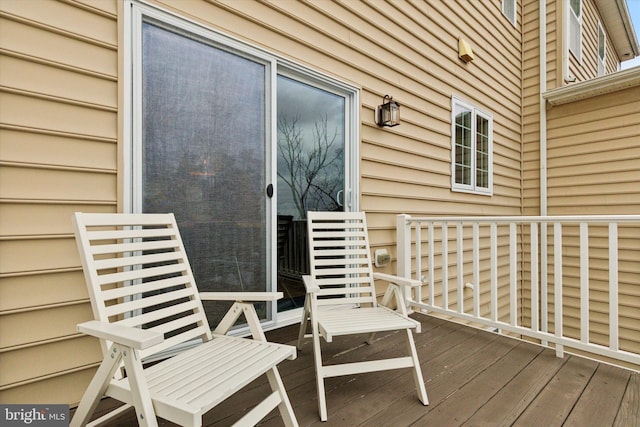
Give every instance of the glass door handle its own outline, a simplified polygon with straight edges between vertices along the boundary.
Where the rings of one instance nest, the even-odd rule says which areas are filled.
[[[268,184],[266,188],[266,193],[269,198],[272,198],[273,196],[273,184]]]
[[[343,198],[344,191],[343,190],[339,190],[336,194],[336,201],[338,205],[338,206],[343,207],[344,203]]]

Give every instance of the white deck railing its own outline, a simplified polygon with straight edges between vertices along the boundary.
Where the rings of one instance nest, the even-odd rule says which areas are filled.
[[[554,342],[557,355],[562,357],[564,346],[640,366],[639,342],[640,328],[640,309],[636,303],[626,304],[625,296],[636,299],[640,293],[640,215],[608,216],[508,217],[414,217],[407,215],[397,215],[397,275],[420,279],[424,286],[407,297],[409,306],[416,311],[438,313],[493,328],[537,339],[544,345]],[[624,336],[621,341],[621,320],[624,324]]]

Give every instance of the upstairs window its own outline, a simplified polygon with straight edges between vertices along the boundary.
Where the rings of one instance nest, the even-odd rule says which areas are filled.
[[[452,102],[452,190],[490,195],[492,191],[492,116],[459,99],[453,97]]]
[[[516,0],[502,0],[502,12],[515,27],[516,24]]]
[[[597,75],[602,76],[606,74],[606,34],[600,22],[598,24],[598,58],[597,63],[598,61],[598,66]]]
[[[569,4],[568,11],[568,40],[569,50],[579,62],[581,62],[582,40],[582,0],[568,0]]]

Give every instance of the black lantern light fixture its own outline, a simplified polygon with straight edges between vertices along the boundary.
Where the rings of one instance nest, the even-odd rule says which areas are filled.
[[[396,126],[400,124],[400,104],[394,101],[392,96],[385,95],[383,99],[383,104],[376,108],[376,122],[378,126],[386,126],[391,127]]]

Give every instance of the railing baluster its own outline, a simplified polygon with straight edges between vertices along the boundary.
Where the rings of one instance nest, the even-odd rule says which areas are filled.
[[[516,226],[515,222],[510,222],[510,245],[509,243],[510,250],[510,325],[517,325],[517,310],[518,306],[517,301],[517,285],[516,281],[517,277],[517,252]]]
[[[474,316],[479,317],[480,315],[480,290],[479,267],[479,225],[476,221],[473,224],[473,282]]]
[[[422,223],[418,223],[415,228],[416,244],[416,279],[421,281],[422,273],[422,240],[421,233]],[[422,286],[415,288],[415,297],[417,301],[422,301]]]
[[[585,222],[581,222],[580,225],[580,322],[581,340],[584,344],[589,342],[589,237],[588,224]]]
[[[434,223],[429,221],[428,226],[428,253],[429,251],[428,265],[429,273],[428,271],[429,295],[429,303],[435,306],[435,283],[434,260]]]
[[[538,225],[536,222],[532,222],[530,228],[530,234],[531,246],[530,250],[531,254],[531,326],[534,331],[539,331],[539,317],[538,313],[539,309],[538,300],[539,302],[538,283],[539,278],[538,275]]]
[[[448,223],[443,221],[442,226],[442,295],[443,307],[446,311],[448,308]]]
[[[609,348],[617,352],[619,348],[618,309],[618,224],[613,222],[609,224]]]
[[[562,298],[563,276],[563,269],[562,264],[563,260],[562,251],[562,224],[556,222],[554,225],[554,316],[554,323],[555,335],[557,338],[561,338],[563,334],[563,309]],[[563,357],[563,345],[556,343],[556,355],[559,357]]]
[[[498,262],[497,257],[497,223],[492,222],[490,228],[490,258],[491,270],[490,274],[491,278],[490,289],[491,320],[496,321],[498,317],[498,288],[497,283],[498,279],[497,274],[497,266]]]
[[[621,272],[628,275],[628,258],[637,245],[637,235],[624,233],[625,239],[633,239],[630,245],[621,246],[619,239],[619,224],[640,224],[640,215],[536,217],[432,217],[412,218],[408,215],[398,215],[398,253],[398,271],[412,276],[413,225],[417,224],[416,239],[416,268],[418,275],[422,274],[423,252],[427,249],[429,301],[411,301],[412,307],[422,313],[431,312],[459,319],[474,324],[506,331],[539,340],[542,344],[555,346],[557,356],[562,358],[565,348],[594,354],[634,365],[640,366],[640,353],[620,347],[620,314],[618,286]],[[590,227],[591,223],[608,224],[609,326],[609,345],[590,342],[590,285],[593,253],[590,249],[591,242]],[[449,244],[449,224],[456,224],[457,300],[457,310],[449,308]],[[578,313],[571,312],[566,336],[564,328],[564,286],[578,288],[580,307]],[[472,259],[471,264],[472,271],[465,275],[465,223],[471,226]],[[525,276],[520,269],[528,267],[525,256],[528,252],[531,260],[531,295],[521,293]],[[509,279],[498,274],[506,268],[504,245],[498,246],[505,233],[497,234],[509,225],[508,245]],[[441,272],[436,272],[436,258],[435,239],[436,227],[442,227]],[[498,291],[508,291],[508,303],[508,312],[501,316]],[[467,287],[473,288],[473,309],[464,307],[464,292]],[[524,324],[522,317],[528,315],[523,306],[529,297],[531,306],[531,325]],[[442,279],[442,300],[436,305],[435,281]],[[489,307],[480,305],[480,292],[489,290]],[[567,282],[564,284],[564,249],[572,256],[567,261]],[[626,264],[619,265],[620,247],[625,249]],[[579,258],[579,279],[573,275],[575,258]],[[428,241],[425,249],[421,234],[425,232],[423,227],[427,227]],[[528,229],[531,233],[530,247],[524,243]],[[570,239],[564,239],[563,230],[570,230]],[[579,228],[578,243],[573,235],[575,228]],[[490,275],[482,284],[480,273]],[[575,333],[572,326],[578,323],[580,334]],[[482,250],[488,250],[489,258],[481,254]],[[553,289],[549,288],[549,279],[554,281]],[[580,256],[574,255],[579,248]],[[549,319],[551,309],[554,317]]]
[[[401,214],[396,217],[396,228],[397,250],[397,276],[409,278],[411,277],[411,233],[412,223],[410,216],[405,214]]]
[[[540,283],[541,325],[540,329],[544,332],[548,332],[548,327],[549,323],[548,316],[548,309],[549,305],[548,300],[548,226],[546,222],[540,223],[540,257],[541,261],[540,268]],[[545,340],[543,340],[541,344],[545,346],[549,343]]]
[[[456,227],[457,237],[457,281],[457,310],[459,314],[464,312],[463,292],[464,288],[463,259],[463,223],[457,223]]]

